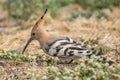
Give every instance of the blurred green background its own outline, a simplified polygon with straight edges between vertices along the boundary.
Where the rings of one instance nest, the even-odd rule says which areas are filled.
[[[107,18],[107,16],[104,12],[100,11],[101,9],[108,8],[109,8],[111,11],[113,7],[119,7],[120,5],[120,0],[7,0],[3,5],[5,10],[6,9],[7,9],[9,13],[8,17],[9,16],[11,18],[26,20],[28,20],[31,15],[34,14],[35,14],[36,11],[45,10],[43,9],[48,8],[52,17],[54,18],[60,15],[61,15],[60,8],[66,6],[70,4],[77,4],[83,8],[84,9],[88,11],[87,13],[77,13],[75,12],[72,14],[73,18],[77,16],[79,14],[84,17],[88,18],[92,16],[94,12],[98,11],[96,12],[98,12],[98,16],[96,17],[100,18],[103,17]]]

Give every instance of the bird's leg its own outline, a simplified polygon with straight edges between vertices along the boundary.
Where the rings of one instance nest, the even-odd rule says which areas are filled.
[[[72,59],[68,62],[67,63],[67,64],[71,64],[73,61],[73,59]]]
[[[58,64],[71,64],[73,61],[73,59],[70,59],[70,61],[59,61]]]

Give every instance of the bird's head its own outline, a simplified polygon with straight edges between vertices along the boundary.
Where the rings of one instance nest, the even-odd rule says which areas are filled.
[[[24,48],[22,52],[22,54],[23,54],[27,47],[31,42],[33,40],[38,40],[41,36],[45,36],[43,35],[44,31],[42,28],[44,27],[42,27],[44,23],[44,17],[47,11],[47,8],[44,13],[41,17],[35,24],[31,32],[31,36],[27,42],[27,43]]]

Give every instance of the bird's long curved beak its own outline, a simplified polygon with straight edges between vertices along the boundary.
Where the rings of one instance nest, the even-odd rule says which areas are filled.
[[[27,47],[31,42],[31,41],[34,39],[30,38],[23,49],[22,54],[23,54]]]

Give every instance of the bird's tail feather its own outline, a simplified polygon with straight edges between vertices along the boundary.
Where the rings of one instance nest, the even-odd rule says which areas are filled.
[[[115,63],[112,59],[105,55],[97,55],[91,54],[93,55],[88,55],[88,58],[91,59],[95,59],[97,61],[104,63],[109,63],[107,64],[111,65]]]

